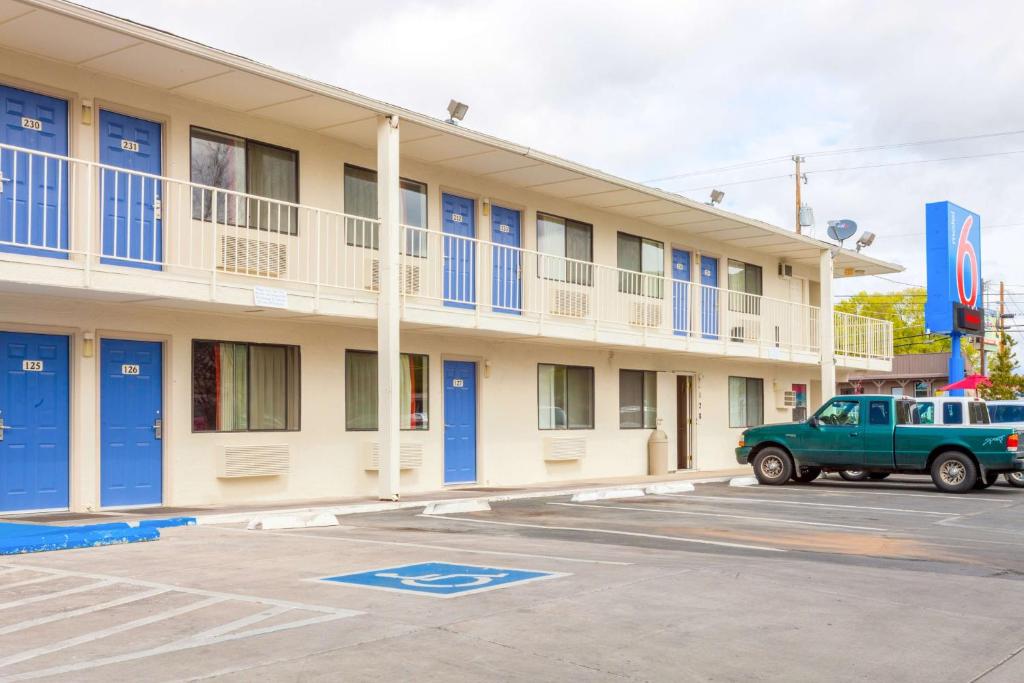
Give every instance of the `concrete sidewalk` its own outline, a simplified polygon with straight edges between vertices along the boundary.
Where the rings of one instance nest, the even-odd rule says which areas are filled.
[[[74,524],[88,519],[108,521],[132,521],[155,517],[195,517],[198,524],[233,524],[246,522],[257,517],[279,514],[308,515],[322,513],[341,515],[424,507],[430,503],[463,500],[485,500],[489,502],[567,495],[588,491],[679,481],[703,482],[722,481],[737,476],[748,475],[752,472],[748,466],[721,470],[685,471],[665,475],[606,478],[552,482],[517,487],[458,486],[435,491],[412,494],[394,502],[382,501],[370,496],[228,506],[156,507],[83,513],[68,512],[10,517],[12,521],[27,521],[46,524]]]

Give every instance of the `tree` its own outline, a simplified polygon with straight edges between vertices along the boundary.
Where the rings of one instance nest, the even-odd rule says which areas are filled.
[[[978,392],[980,397],[986,400],[1004,400],[1016,398],[1018,394],[1024,392],[1024,376],[1015,374],[1016,364],[1015,354],[1013,348],[1016,344],[1015,340],[1004,331],[1000,331],[1000,343],[997,353],[988,357],[988,377],[991,382],[991,386],[980,386]]]
[[[891,321],[893,325],[893,335],[894,353],[899,355],[920,353],[945,352],[950,351],[950,340],[948,336],[929,335],[925,333],[924,314],[924,307],[927,295],[925,289],[920,287],[911,287],[906,289],[889,293],[873,293],[862,291],[835,305],[836,311]]]

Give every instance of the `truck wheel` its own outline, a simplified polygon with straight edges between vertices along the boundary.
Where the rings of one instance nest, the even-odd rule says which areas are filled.
[[[999,473],[989,472],[983,477],[979,475],[973,489],[980,490],[987,489],[998,481]]]
[[[809,483],[818,478],[822,471],[820,467],[799,467],[792,476],[793,480],[799,483]]]
[[[889,477],[891,473],[880,472],[882,473],[869,473],[868,476],[869,479],[878,481],[883,480]]]
[[[953,451],[948,451],[939,455],[932,464],[931,475],[935,486],[941,491],[949,493],[963,493],[972,489],[978,479],[977,469],[971,458],[961,452]]]
[[[761,484],[774,485],[781,485],[786,483],[793,474],[793,464],[788,454],[780,448],[768,447],[759,452],[754,460],[753,465],[756,477]]]
[[[1024,488],[1024,472],[1017,471],[1019,472],[1007,473],[1005,476],[1007,483],[1013,487]]]
[[[862,470],[849,469],[838,471],[841,478],[847,481],[862,481],[867,479],[869,474]]]

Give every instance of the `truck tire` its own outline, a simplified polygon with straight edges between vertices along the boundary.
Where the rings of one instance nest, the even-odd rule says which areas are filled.
[[[781,485],[786,483],[793,474],[793,464],[789,455],[781,449],[776,447],[766,447],[755,456],[753,464],[755,475],[760,484],[771,485]]]
[[[1024,488],[1024,471],[1017,471],[1019,472],[1007,473],[1005,476],[1007,483],[1011,486],[1018,488]]]
[[[862,481],[868,478],[868,473],[862,470],[849,469],[838,471],[841,478],[847,481]]]
[[[879,472],[869,473],[868,478],[872,480],[879,481],[883,480],[889,477],[891,473]]]
[[[820,467],[798,467],[792,476],[793,480],[798,483],[809,483],[818,478],[822,471]]]
[[[973,489],[978,479],[978,474],[976,466],[970,457],[958,451],[948,451],[942,453],[936,458],[931,467],[931,476],[936,487],[941,491],[949,493],[964,493]]]
[[[995,484],[999,477],[999,473],[989,472],[983,477],[979,475],[974,486],[975,490],[982,490],[990,487]]]

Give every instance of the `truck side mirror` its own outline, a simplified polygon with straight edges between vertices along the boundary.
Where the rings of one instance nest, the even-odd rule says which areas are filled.
[[[808,423],[810,427],[817,429],[820,424],[819,420],[817,416],[812,416],[808,419]]]

